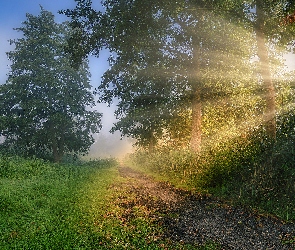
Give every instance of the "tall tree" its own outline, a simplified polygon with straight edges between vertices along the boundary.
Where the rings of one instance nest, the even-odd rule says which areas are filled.
[[[267,134],[270,138],[275,139],[276,137],[276,94],[275,85],[273,79],[273,73],[271,69],[270,49],[270,45],[277,45],[275,44],[286,46],[286,41],[289,42],[293,37],[290,32],[283,32],[282,27],[280,25],[284,17],[294,6],[294,2],[282,0],[280,1],[269,1],[255,0],[251,8],[255,8],[256,14],[253,23],[254,30],[256,34],[257,46],[257,54],[259,58],[260,65],[259,65],[262,84],[264,89],[263,93],[265,102],[264,118],[264,122]]]
[[[140,135],[137,139],[144,141],[152,135],[161,135],[160,131],[165,129],[165,125],[179,112],[183,110],[183,104],[192,110],[191,137],[191,149],[196,152],[200,150],[201,142],[202,98],[209,93],[201,93],[207,79],[208,71],[218,67],[224,69],[222,65],[228,63],[224,60],[220,61],[221,55],[228,54],[229,47],[234,48],[234,39],[226,39],[227,35],[233,38],[232,31],[225,28],[230,26],[223,22],[219,12],[224,6],[215,4],[210,1],[183,1],[173,4],[169,1],[116,1],[103,1],[106,11],[103,15],[98,13],[92,16],[100,17],[94,23],[99,24],[94,29],[89,26],[91,16],[86,16],[86,20],[79,24],[86,24],[85,31],[91,29],[93,33],[104,38],[98,44],[94,44],[93,49],[104,45],[111,51],[112,55],[110,59],[111,68],[105,73],[100,89],[103,93],[102,99],[109,102],[113,97],[120,98],[117,113],[120,120],[114,127],[129,136]],[[77,9],[66,14],[73,15],[73,25],[89,7],[90,1],[79,1]],[[137,117],[142,116],[141,121],[135,118],[134,114],[137,110]],[[217,78],[211,77],[212,82],[219,82]],[[139,128],[148,133],[138,133]],[[241,61],[241,57],[237,57]]]
[[[270,66],[268,65],[267,42],[276,42],[283,39],[281,33],[274,24],[290,6],[290,1],[269,1],[217,0],[177,1],[178,2],[152,0],[146,1],[104,0],[105,13],[93,12],[90,1],[80,0],[75,10],[66,13],[73,17],[73,24],[79,27],[79,31],[88,42],[86,48],[95,52],[103,46],[107,47],[111,52],[110,63],[110,69],[106,72],[100,89],[103,93],[101,101],[109,101],[114,97],[119,99],[118,118],[122,120],[114,128],[119,129],[129,128],[125,132],[131,136],[137,134],[139,126],[144,132],[156,127],[156,131],[165,131],[165,127],[172,118],[182,112],[184,106],[191,110],[191,133],[190,146],[193,151],[199,151],[201,146],[202,132],[202,114],[205,102],[237,91],[229,89],[238,87],[242,81],[249,82],[252,66],[248,67],[250,58],[254,55],[253,49],[255,47],[261,63],[260,77],[265,87],[265,118],[269,134],[275,138],[275,106],[274,89],[270,74]],[[164,133],[152,132],[140,134],[136,139],[142,139],[151,134],[159,136]],[[133,115],[137,110],[144,118],[139,120]],[[136,101],[141,98],[150,100],[141,104]],[[252,37],[255,33],[257,38],[257,47]],[[148,111],[147,106],[152,104],[153,112]],[[252,79],[252,83],[258,79]]]
[[[87,151],[94,140],[91,134],[100,131],[101,114],[91,108],[95,105],[94,98],[90,90],[88,65],[85,59],[76,70],[71,67],[70,55],[64,51],[72,31],[65,23],[61,24],[55,23],[53,14],[41,8],[41,13],[37,17],[27,13],[27,19],[20,28],[15,29],[23,33],[23,37],[10,42],[15,45],[15,49],[7,54],[12,63],[7,83],[1,86],[0,91],[1,106],[0,117],[1,121],[0,134],[5,137],[5,145],[25,154],[51,158],[58,163],[66,153],[83,153]]]
[[[160,23],[164,19],[160,19],[153,16],[155,12],[150,6],[148,1],[145,2],[105,1],[104,4],[106,11],[103,16],[100,12],[93,15],[96,21],[91,22],[92,18],[86,14],[86,22],[80,15],[90,8],[90,1],[79,1],[76,10],[67,13],[73,16],[73,20],[72,25],[79,29],[80,33],[87,37],[89,28],[95,33],[94,37],[100,37],[103,39],[97,39],[97,43],[91,43],[91,34],[88,45],[94,51],[103,46],[109,49],[111,53],[109,60],[111,66],[109,70],[104,74],[102,83],[98,90],[101,93],[100,100],[106,102],[111,102],[114,97],[119,99],[118,108],[116,112],[117,117],[120,121],[115,124],[113,131],[117,129],[124,135],[130,136],[137,139],[139,145],[147,147],[152,151],[153,146],[161,134],[164,118],[170,115],[171,111],[167,102],[171,96],[171,89],[167,84],[167,73],[162,62],[167,58],[160,50],[164,38],[161,34]],[[80,31],[81,26],[85,28],[86,32]],[[87,25],[91,23],[91,27]]]

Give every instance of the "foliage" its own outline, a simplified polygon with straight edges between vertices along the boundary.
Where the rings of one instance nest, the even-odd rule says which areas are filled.
[[[111,102],[114,97],[119,99],[118,107],[116,114],[119,120],[115,125],[112,131],[118,130],[123,134],[137,139],[137,144],[141,146],[153,146],[160,142],[169,134],[170,138],[180,133],[184,121],[178,120],[180,124],[172,128],[178,131],[172,131],[171,123],[173,123],[183,114],[191,111],[196,88],[200,91],[202,102],[229,93],[228,87],[236,83],[235,77],[245,71],[245,78],[249,77],[245,63],[245,56],[249,57],[250,44],[243,41],[251,39],[250,35],[231,21],[223,19],[224,5],[211,2],[179,2],[172,5],[167,1],[148,1],[144,4],[140,1],[104,1],[105,13],[94,15],[89,1],[78,1],[76,9],[72,11],[68,10],[66,14],[72,17],[72,25],[79,23],[86,36],[93,38],[98,35],[97,42],[92,49],[96,51],[103,45],[110,50],[111,54],[109,61],[111,67],[105,73],[99,90],[101,101]],[[235,46],[240,46],[240,52],[234,51]],[[192,124],[188,125],[192,131]],[[215,15],[214,19],[209,17]],[[225,76],[224,71],[228,71]]]
[[[27,18],[22,27],[15,30],[22,32],[23,37],[10,42],[15,45],[15,50],[7,53],[8,57],[12,63],[7,83],[0,86],[0,125],[0,134],[5,137],[4,147],[16,154],[41,157],[59,162],[65,154],[86,153],[94,140],[90,133],[99,132],[101,114],[96,111],[90,109],[95,105],[93,96],[90,90],[88,65],[85,59],[78,69],[72,68],[70,57],[64,50],[67,40],[72,32],[65,23],[61,24],[55,23],[53,14],[41,8],[41,13],[38,17],[27,13]]]
[[[236,203],[241,203],[266,212],[274,214],[285,220],[295,220],[294,205],[294,191],[295,173],[294,169],[295,151],[294,145],[295,127],[294,110],[288,110],[290,111],[277,117],[278,125],[277,138],[276,142],[269,139],[264,128],[260,126],[255,129],[241,136],[208,148],[199,155],[194,154],[189,151],[160,151],[151,155],[144,152],[137,152],[131,156],[131,162],[147,172],[167,181],[174,183],[175,185],[202,192],[208,192],[231,200]]]
[[[286,24],[291,24],[295,22],[295,10],[294,13],[290,14],[289,14],[284,18],[283,23],[283,24],[288,25]]]
[[[273,213],[286,220],[290,219],[294,220],[295,211],[290,208],[294,206],[295,191],[294,186],[295,177],[294,164],[295,155],[294,140],[294,130],[295,124],[294,110],[286,114],[277,117],[278,123],[277,139],[275,143],[269,142],[266,145],[265,140],[259,146],[260,151],[255,153],[256,160],[251,164],[245,165],[241,168],[239,173],[235,173],[233,180],[226,189],[230,189],[234,185],[236,192],[230,194],[226,192],[227,196],[234,197],[239,196],[248,203],[263,210]]]
[[[292,39],[292,27],[280,25],[281,21],[295,5],[290,1],[182,1],[177,2],[149,0],[144,3],[140,1],[102,1],[105,12],[95,11],[91,5],[91,1],[79,0],[74,10],[63,11],[72,18],[71,25],[77,29],[78,35],[74,37],[72,57],[79,57],[92,52],[99,56],[99,50],[104,47],[110,50],[110,67],[105,73],[99,89],[100,101],[111,103],[114,98],[118,99],[118,107],[116,114],[119,120],[111,131],[119,130],[121,134],[135,138],[139,146],[150,149],[164,142],[169,146],[173,145],[177,147],[197,143],[197,137],[206,136],[211,136],[219,128],[220,122],[228,122],[227,127],[238,127],[245,122],[256,120],[251,126],[256,126],[264,120],[259,117],[264,112],[265,121],[270,115],[274,115],[275,105],[274,90],[265,95],[269,88],[261,83],[275,74],[276,67],[274,58],[278,55],[277,45],[286,46]],[[257,74],[259,64],[249,63],[257,54],[265,70],[270,57],[272,72],[261,71]],[[81,49],[77,54],[75,48],[82,43]],[[261,49],[270,50],[262,56]],[[215,110],[216,103],[221,104],[219,109]],[[186,139],[177,144],[179,137]],[[258,20],[263,25],[258,29]],[[269,123],[275,122],[272,116]],[[243,90],[237,93],[242,85]],[[257,35],[261,31],[262,38]],[[260,12],[254,12],[259,7]],[[271,54],[269,59],[267,53]]]
[[[248,145],[243,149],[239,148],[243,142],[240,139],[235,141],[231,141],[230,146],[225,144],[219,146],[213,150],[209,150],[198,155],[189,150],[180,150],[162,151],[152,154],[148,154],[145,152],[137,152],[130,157],[134,164],[143,166],[150,173],[156,173],[161,175],[168,180],[175,180],[174,182],[179,186],[189,188],[197,189],[200,191],[204,191],[214,187],[219,187],[231,178],[232,172],[239,168],[241,163],[244,161],[246,162],[251,155],[256,149]]]

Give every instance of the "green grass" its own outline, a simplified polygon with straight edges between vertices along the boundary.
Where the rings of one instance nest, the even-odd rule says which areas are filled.
[[[38,159],[26,160],[17,157],[7,158],[2,157],[0,163],[0,249],[92,249],[100,241],[99,236],[91,233],[91,226],[89,222],[89,215],[87,214],[93,198],[89,189],[90,184],[96,183],[97,187],[96,199],[100,199],[102,207],[108,186],[113,182],[113,177],[117,174],[114,162],[103,161],[94,163],[79,165],[59,165],[48,163]],[[107,165],[114,165],[111,167]]]
[[[24,159],[16,157],[0,157],[0,249],[139,249],[219,249],[214,243],[209,243],[205,246],[200,247],[184,244],[178,244],[162,237],[164,229],[147,215],[145,206],[132,206],[131,218],[126,218],[126,208],[121,205],[122,201],[127,203],[135,199],[121,184],[127,181],[119,176],[117,163],[113,160],[100,160],[77,164],[55,164],[36,159]]]

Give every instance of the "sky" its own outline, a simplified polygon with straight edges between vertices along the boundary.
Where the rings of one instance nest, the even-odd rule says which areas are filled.
[[[14,49],[13,45],[10,45],[9,40],[21,37],[21,33],[12,29],[15,28],[19,28],[26,19],[26,13],[29,13],[33,15],[40,15],[40,5],[46,10],[52,12],[55,16],[55,21],[59,23],[68,20],[65,15],[58,14],[59,10],[75,8],[75,0],[0,0],[0,84],[5,83],[10,69],[9,65],[10,63],[7,58],[6,53]],[[114,115],[115,106],[107,107],[107,104],[97,104],[97,110],[103,113],[103,128],[100,134],[95,136],[96,141],[91,149],[90,154],[91,157],[109,157],[107,156],[119,157],[131,151],[131,141],[126,139],[120,140],[120,134],[116,133],[113,135],[108,132],[111,128],[113,123],[116,121]],[[91,85],[94,87],[98,86],[102,75],[108,67],[107,58],[108,55],[106,51],[102,51],[100,58],[91,57],[89,63],[91,74]],[[100,0],[93,0],[95,9],[101,8]],[[109,145],[101,145],[100,141],[104,143]]]

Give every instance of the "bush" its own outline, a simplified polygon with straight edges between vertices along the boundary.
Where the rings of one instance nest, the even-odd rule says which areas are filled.
[[[153,154],[149,154],[145,152],[137,152],[130,157],[135,165],[142,166],[146,171],[155,175],[160,175],[164,180],[172,182],[176,185],[200,191],[211,192],[218,195],[268,211],[286,219],[295,218],[295,211],[289,208],[294,207],[295,196],[295,116],[292,112],[279,116],[277,119],[278,128],[276,141],[269,139],[266,135],[264,128],[260,126],[239,137],[235,138],[230,141],[220,143],[213,147],[204,149],[200,154],[194,154],[188,150],[168,151],[160,151]]]

